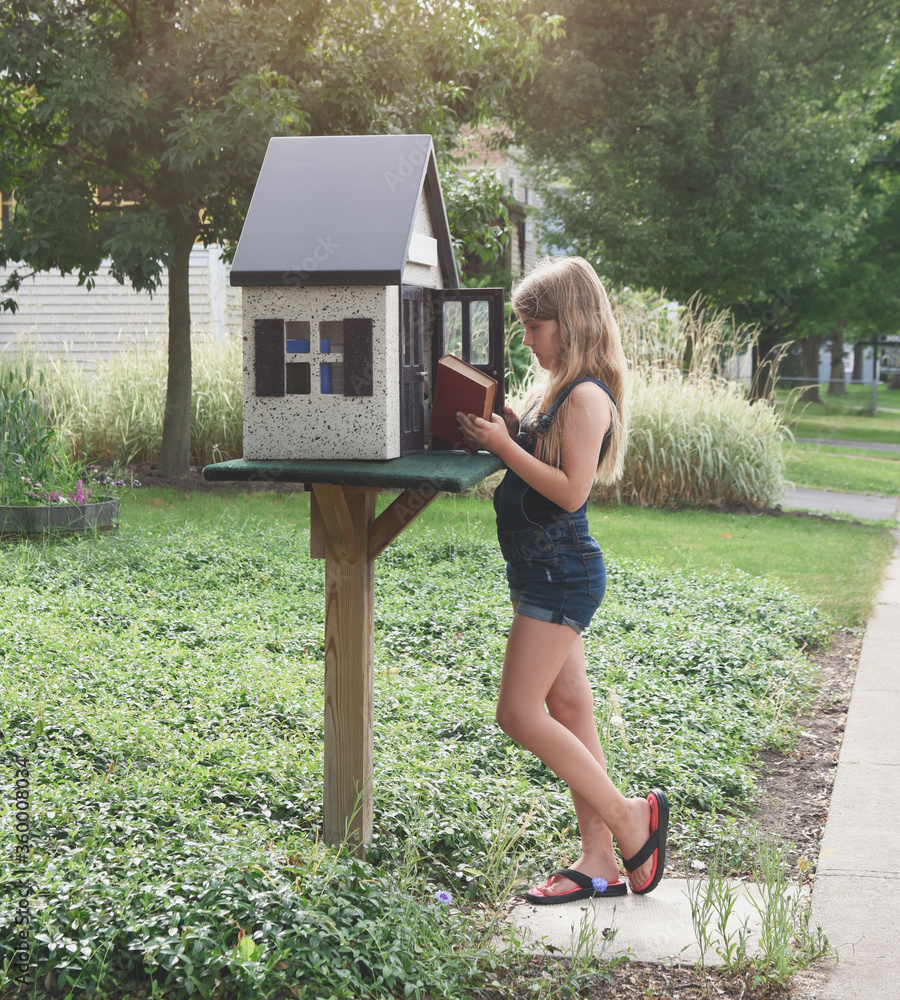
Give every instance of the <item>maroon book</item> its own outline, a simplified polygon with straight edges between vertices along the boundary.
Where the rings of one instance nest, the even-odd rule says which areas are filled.
[[[455,413],[474,414],[490,421],[495,399],[497,384],[495,379],[457,357],[449,354],[440,358],[436,369],[430,429],[432,433],[450,446],[455,446],[462,441]]]

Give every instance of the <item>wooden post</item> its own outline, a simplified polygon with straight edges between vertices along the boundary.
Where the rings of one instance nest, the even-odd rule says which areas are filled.
[[[324,827],[325,840],[335,845],[349,839],[361,856],[372,837],[373,795],[374,562],[367,555],[369,525],[373,522],[378,490],[314,486],[327,537],[325,584]]]

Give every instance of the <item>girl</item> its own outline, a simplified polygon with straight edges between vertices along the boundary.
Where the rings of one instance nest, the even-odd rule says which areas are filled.
[[[548,375],[529,397],[522,420],[508,407],[489,421],[470,414],[456,414],[467,447],[488,450],[504,461],[508,470],[494,497],[499,543],[506,563],[514,616],[508,639],[497,705],[497,724],[518,743],[533,752],[570,786],[582,840],[582,854],[570,869],[561,869],[525,895],[531,903],[546,904],[625,893],[612,843],[616,838],[633,892],[646,893],[656,887],[663,873],[669,810],[665,795],[656,789],[643,798],[626,799],[608,777],[596,727],[581,635],[604,596],[606,578],[602,552],[588,530],[585,505],[595,477],[609,484],[621,476],[626,439],[627,364],[606,292],[591,265],[580,257],[546,259],[513,288],[512,304],[525,330],[524,341]]]

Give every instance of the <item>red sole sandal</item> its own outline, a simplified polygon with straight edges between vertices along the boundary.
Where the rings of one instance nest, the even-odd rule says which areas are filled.
[[[625,882],[607,883],[603,880],[598,878],[599,888],[594,884],[594,880],[580,872],[570,869],[560,869],[552,873],[545,884],[525,893],[524,896],[527,901],[535,905],[549,905],[576,901],[591,898],[619,897],[627,894],[627,887]],[[542,889],[549,887],[551,880],[557,876],[562,876],[577,884],[580,888],[571,890],[567,892],[544,896],[540,894]]]
[[[649,858],[653,857],[653,865],[650,879],[643,886],[630,890],[637,894],[646,894],[653,890],[661,880],[665,863],[666,841],[669,819],[669,806],[665,794],[658,790],[652,790],[647,796],[651,812],[650,835],[641,849],[631,858],[623,861],[624,866],[629,873],[642,866]]]

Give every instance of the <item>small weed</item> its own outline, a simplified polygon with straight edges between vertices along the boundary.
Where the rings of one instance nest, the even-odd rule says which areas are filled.
[[[729,881],[725,876],[726,867],[721,856],[717,854],[710,863],[705,879],[689,879],[687,890],[695,936],[701,952],[701,968],[705,969],[708,954],[714,950],[726,972],[734,974],[750,973],[754,986],[773,985],[784,988],[796,972],[829,955],[832,951],[820,927],[810,928],[809,899],[803,895],[802,883],[792,884],[786,873],[790,846],[761,840],[757,845],[753,879],[757,894],[746,895],[761,920],[758,944],[759,954],[750,953],[749,917],[735,927],[734,914],[740,883]]]

